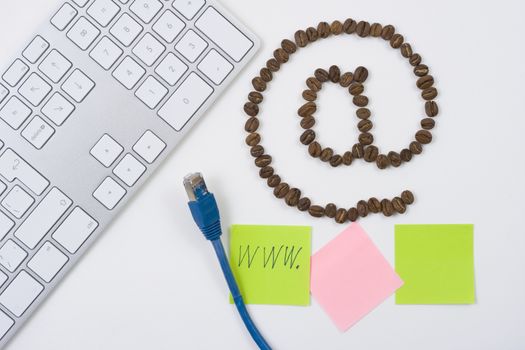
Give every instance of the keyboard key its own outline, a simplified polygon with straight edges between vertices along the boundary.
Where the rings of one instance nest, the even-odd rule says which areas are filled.
[[[67,118],[71,115],[75,108],[72,104],[59,93],[56,91],[42,109],[42,113],[58,126],[62,125]]]
[[[27,254],[21,247],[12,240],[8,240],[0,249],[0,264],[4,267],[10,272],[14,272],[25,258],[26,258]]]
[[[119,144],[112,138],[106,134],[101,137],[101,138],[90,151],[90,154],[97,159],[100,163],[106,167],[110,167],[113,163],[123,151],[123,147]]]
[[[133,186],[146,170],[146,167],[139,162],[136,158],[129,154],[124,156],[124,157],[115,168],[113,171],[114,174],[124,182],[127,186]]]
[[[16,185],[6,196],[1,203],[3,207],[7,209],[14,216],[19,219],[24,215],[34,202],[34,200],[27,192],[23,190],[20,186]]]
[[[166,147],[166,144],[151,131],[147,130],[133,147],[133,150],[143,159],[150,164],[154,162],[155,160]]]
[[[205,102],[213,92],[213,88],[195,73],[191,73],[164,105],[158,112],[159,116],[177,131],[180,131],[184,126]]]
[[[189,20],[193,18],[197,13],[204,5],[205,4],[205,0],[190,0],[192,1],[184,0],[175,0],[173,4],[174,8],[182,14],[185,18]]]
[[[77,10],[67,3],[65,3],[51,19],[51,22],[58,30],[63,31],[71,22],[75,18],[77,14]]]
[[[9,93],[9,89],[8,91],[2,84],[0,84],[0,103],[2,103],[5,98],[6,98]]]
[[[137,15],[140,19],[146,23],[149,23],[153,18],[160,10],[164,6],[161,2],[157,0],[135,0],[131,6],[130,5],[130,10]]]
[[[253,42],[249,39],[217,11],[212,7],[208,7],[199,19],[195,22],[195,26],[199,29],[231,57],[237,62],[241,61],[246,54],[253,46]]]
[[[67,37],[73,41],[77,46],[83,50],[86,50],[94,41],[100,34],[100,30],[88,21],[85,17],[81,17],[73,26],[67,33]]]
[[[0,173],[7,181],[11,182],[17,179],[20,181],[33,192],[37,195],[41,195],[49,185],[49,181],[45,178],[23,159],[10,149],[7,149],[0,157]]]
[[[75,2],[79,7],[83,7],[91,0],[73,0],[73,2]]]
[[[172,43],[175,39],[181,32],[185,26],[184,22],[179,19],[172,11],[167,10],[163,14],[156,22],[152,27],[153,30],[169,43]]]
[[[28,124],[24,129],[21,134],[24,138],[32,144],[35,148],[40,149],[45,145],[54,133],[55,131],[52,127],[39,116],[35,116]]]
[[[83,101],[84,99],[94,87],[95,83],[79,70],[77,68],[71,75],[64,83],[61,88],[74,100],[79,103]]]
[[[25,104],[16,97],[12,96],[4,106],[0,110],[0,118],[2,119],[14,129],[18,129],[22,125],[32,112]]]
[[[46,58],[42,62],[39,66],[39,70],[54,83],[58,83],[64,76],[69,70],[72,66],[71,62],[68,60],[60,53],[56,50],[52,50]]]
[[[206,48],[208,45],[208,43],[192,30],[188,30],[188,31],[175,46],[175,49],[191,62],[195,62],[195,61]]]
[[[132,51],[138,58],[148,66],[151,66],[160,56],[165,50],[165,48],[158,40],[154,38],[151,34],[147,33],[137,44]]]
[[[140,87],[135,94],[142,102],[152,109],[156,108],[160,101],[165,97],[168,92],[168,90],[153,77],[149,76]]]
[[[25,98],[34,106],[38,106],[50,92],[52,88],[49,84],[45,81],[36,73],[32,73],[26,81],[22,85],[19,89],[19,93]]]
[[[186,64],[172,53],[170,52],[161,62],[155,69],[155,72],[165,81],[170,85],[174,86],[184,74],[187,71],[188,67]]]
[[[28,72],[30,68],[18,58],[7,70],[2,77],[10,86],[15,87]]]
[[[68,257],[52,244],[46,241],[38,251],[28,263],[27,266],[46,282],[49,283],[56,275],[68,261]]]
[[[198,69],[202,72],[213,82],[217,85],[221,84],[228,75],[234,68],[232,64],[230,63],[216,51],[217,50],[212,49],[201,62],[198,66]]]
[[[95,191],[93,195],[100,203],[110,210],[114,209],[118,202],[123,198],[127,191],[116,182],[116,181],[109,177],[107,177],[102,183]]]
[[[0,240],[4,238],[10,231],[13,227],[15,225],[14,223],[7,215],[0,211]]]
[[[110,23],[120,10],[119,6],[114,3],[113,1],[109,0],[95,0],[95,2],[88,8],[87,12],[89,16],[90,16],[97,22],[102,26],[105,27]]]
[[[57,188],[53,188],[39,204],[17,230],[14,235],[24,244],[30,249],[34,249],[40,241],[58,221],[72,204],[71,200]]]
[[[16,316],[20,317],[39,295],[43,291],[44,287],[33,278],[26,271],[22,270],[0,296],[0,303],[4,306]]]
[[[110,32],[116,39],[126,46],[130,46],[132,42],[136,39],[141,32],[142,32],[143,28],[140,24],[128,15],[129,14],[124,13],[115,24],[111,27]]]
[[[128,56],[124,58],[124,59],[112,74],[118,81],[128,89],[132,89],[138,82],[146,72],[144,68],[143,68],[131,58]]]
[[[0,339],[4,337],[4,336],[10,329],[13,325],[14,321],[2,311],[0,309]],[[7,280],[7,276],[6,275],[2,273],[6,278]]]
[[[122,55],[123,51],[107,37],[103,37],[102,39],[95,47],[90,53],[90,57],[91,57],[99,64],[105,69],[108,70],[118,59]]]
[[[89,236],[94,232],[98,225],[96,221],[80,208],[76,207],[69,215],[53,234],[52,238],[56,240],[59,244],[72,254],[76,252]]]
[[[25,58],[31,63],[36,63],[49,47],[49,43],[40,36],[36,36],[28,46],[22,53]]]

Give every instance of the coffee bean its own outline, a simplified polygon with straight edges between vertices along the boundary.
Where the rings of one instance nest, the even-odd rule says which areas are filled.
[[[395,32],[395,30],[394,26],[390,25],[385,25],[387,26],[384,26],[381,32],[381,37],[385,40],[391,40],[391,39]]]
[[[350,94],[355,96],[360,94],[364,91],[364,87],[361,83],[357,82],[353,82],[349,87],[348,90]]]
[[[346,34],[351,34],[355,32],[357,26],[357,22],[354,20],[350,18],[347,18],[343,24],[343,29]]]
[[[369,109],[365,108],[360,108],[356,110],[356,114],[359,119],[367,119],[370,117],[371,113]]]
[[[265,67],[261,69],[260,72],[261,79],[266,82],[270,82],[272,80],[273,76],[271,71],[266,67]]]
[[[407,150],[406,148],[402,150],[400,154],[401,159],[405,162],[409,162],[412,158],[412,153],[408,148]]]
[[[352,154],[353,158],[358,159],[363,158],[364,154],[364,149],[362,144],[358,143],[357,143],[352,146]]]
[[[280,69],[280,65],[275,58],[270,58],[266,63],[266,67],[272,72],[276,72]]]
[[[266,88],[266,82],[263,81],[261,77],[256,77],[252,80],[252,84],[254,88],[254,89],[260,92],[264,91]]]
[[[416,83],[416,86],[421,89],[427,89],[431,87],[434,84],[434,80],[432,76],[430,75],[426,75],[424,76],[419,78]]]
[[[249,93],[248,97],[249,101],[250,101],[257,104],[261,103],[263,100],[263,96],[260,92],[254,91],[253,91]]]
[[[428,100],[432,100],[436,98],[438,94],[437,89],[433,87],[423,90],[421,94],[422,98],[428,101]]]
[[[428,117],[435,117],[438,113],[439,111],[437,103],[434,101],[427,101],[425,104],[425,111]]]
[[[318,39],[319,35],[317,29],[313,28],[314,27],[310,27],[306,29],[307,40],[310,42],[314,42]]]
[[[309,144],[308,151],[311,156],[315,158],[319,157],[321,154],[321,150],[322,150],[320,145],[317,141],[313,141],[313,142]]]
[[[414,67],[413,71],[416,76],[421,77],[427,75],[429,72],[429,67],[423,64],[421,64]]]
[[[358,67],[357,67],[354,73],[354,81],[361,83],[362,83],[367,79],[368,75],[368,71],[365,67],[361,66],[360,66]]]
[[[262,168],[267,166],[271,164],[272,158],[270,155],[262,155],[258,157],[254,160],[256,166]]]
[[[317,107],[315,102],[307,102],[300,107],[297,112],[299,116],[304,117],[310,116],[317,111]]]
[[[330,29],[330,25],[326,22],[320,22],[317,27],[317,30],[319,34],[319,37],[324,38],[326,38],[331,34]]]
[[[357,211],[360,217],[366,217],[368,214],[368,206],[366,201],[362,200],[361,200],[359,201],[358,202],[356,206],[357,210]]]
[[[301,195],[301,191],[299,189],[295,188],[291,188],[285,196],[285,202],[288,206],[292,206],[293,207],[297,205],[299,201]]]
[[[332,167],[336,167],[342,164],[343,158],[342,160],[342,156],[338,155],[334,155],[330,158],[329,162]]]
[[[334,65],[331,65],[329,69],[329,77],[330,81],[334,83],[338,83],[339,82],[341,73],[339,67]]]
[[[349,166],[347,165],[351,165],[353,160],[353,155],[351,151],[348,151],[343,154],[343,164]]]
[[[318,205],[313,205],[309,207],[308,211],[311,216],[316,217],[323,217],[325,213],[324,210],[325,212],[324,208]]]
[[[381,207],[383,215],[389,217],[394,213],[394,209],[391,201],[387,199],[383,199],[381,202]]]
[[[295,32],[294,37],[295,43],[300,47],[305,47],[308,43],[309,40],[306,32],[302,30],[299,30]]]
[[[289,192],[290,188],[288,184],[284,182],[281,182],[275,187],[273,192],[275,197],[280,198],[284,198],[288,192]]]
[[[320,156],[321,161],[326,162],[330,160],[333,155],[333,150],[329,147],[322,149]]]
[[[300,199],[297,206],[300,211],[306,211],[310,207],[311,203],[310,199],[306,197],[304,197]]]
[[[250,132],[254,132],[258,129],[259,125],[259,121],[258,118],[254,117],[252,117],[248,119],[245,124],[245,131]]]
[[[406,190],[401,193],[401,198],[405,204],[409,205],[413,203],[414,201],[414,197],[411,191],[407,190]]]
[[[304,129],[311,129],[315,124],[315,118],[311,116],[307,116],[303,118],[302,119],[300,122],[301,127]]]
[[[421,120],[421,127],[426,130],[429,130],[434,128],[435,124],[435,122],[433,118],[425,118]]]
[[[400,197],[396,197],[392,200],[392,204],[394,209],[397,213],[402,214],[406,212],[406,205]]]
[[[311,90],[308,89],[303,91],[302,96],[305,100],[310,101],[315,101],[317,98],[317,93]]]
[[[244,110],[247,115],[251,116],[255,116],[258,114],[259,110],[259,109],[258,105],[252,102],[246,102],[244,106]]]
[[[270,166],[264,166],[266,167],[262,167],[259,172],[259,176],[266,179],[273,175],[274,173],[274,169]]]
[[[367,147],[366,146],[364,153],[364,160],[367,162],[375,162],[377,158],[378,154],[378,149],[376,146],[372,145],[371,145]]]
[[[383,154],[379,154],[376,159],[376,164],[379,169],[383,169],[387,168],[390,164],[389,158],[385,155]]]
[[[387,156],[388,156],[390,163],[393,167],[398,167],[401,165],[402,161],[399,153],[392,151],[390,151]]]
[[[314,74],[315,76],[321,83],[326,82],[329,80],[329,73],[325,70],[321,68],[319,68],[315,70]]]
[[[390,43],[391,47],[395,49],[400,48],[404,41],[403,35],[395,33],[390,40]]]
[[[281,47],[289,54],[292,54],[296,52],[297,51],[297,47],[295,43],[288,39],[284,39],[281,43]]]
[[[369,212],[374,213],[379,213],[381,210],[381,204],[377,198],[373,197],[369,199],[367,203]]]
[[[427,130],[419,130],[415,135],[416,141],[417,141],[422,144],[427,144],[431,142],[432,140],[432,134]]]
[[[269,177],[267,181],[267,185],[272,188],[274,188],[278,185],[280,184],[281,180],[280,176],[276,174],[274,174]]]
[[[360,21],[357,25],[356,30],[356,34],[361,37],[366,37],[371,34],[370,33],[371,27],[369,23],[365,21]]]
[[[358,138],[359,142],[364,146],[371,145],[373,142],[373,136],[371,133],[365,132],[366,133],[361,133]]]
[[[338,223],[344,223],[347,219],[347,210],[343,208],[338,208],[335,215],[335,221]]]
[[[252,147],[258,144],[261,140],[260,134],[253,132],[246,137],[245,141],[248,146],[252,146]]]
[[[308,145],[315,140],[316,135],[314,131],[312,130],[305,130],[300,137],[300,142],[305,145]]]
[[[340,21],[336,20],[332,22],[330,26],[331,33],[334,35],[338,35],[342,33],[343,31],[343,25]]]
[[[409,63],[413,66],[417,66],[421,64],[422,58],[418,53],[415,53],[411,55],[409,59]]]
[[[410,143],[409,148],[412,154],[416,155],[421,154],[423,149],[421,144],[419,142],[415,141],[414,141]]]
[[[250,152],[251,155],[256,158],[264,154],[264,147],[260,145],[256,145],[256,146],[251,147]]]
[[[311,77],[306,80],[306,84],[310,90],[316,92],[320,91],[322,86],[321,82],[314,77]]]
[[[289,54],[281,48],[277,48],[273,53],[274,58],[281,64],[288,62],[289,58]]]
[[[355,95],[352,100],[355,105],[359,107],[364,107],[368,105],[368,101],[369,102],[367,97],[363,95]]]
[[[337,208],[334,203],[330,203],[325,206],[325,211],[324,209],[325,215],[329,218],[334,218],[336,213]]]
[[[400,50],[403,57],[408,58],[413,54],[413,52],[410,44],[408,43],[404,43],[400,46]]]
[[[360,132],[367,132],[371,130],[373,126],[373,124],[370,120],[366,119],[362,120],[361,119],[358,123],[358,128]]]
[[[348,220],[352,222],[355,222],[359,216],[358,210],[354,207],[352,207],[348,209],[347,214]]]
[[[349,72],[345,72],[347,73],[342,74],[340,78],[339,84],[343,87],[347,87],[352,83],[353,79],[353,74]]]
[[[377,23],[373,23],[371,26],[370,31],[370,35],[373,37],[377,37],[381,36],[382,30],[383,29],[381,24]]]

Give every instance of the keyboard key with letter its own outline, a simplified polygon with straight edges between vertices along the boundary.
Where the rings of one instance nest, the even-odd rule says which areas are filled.
[[[0,110],[0,118],[4,120],[4,121],[14,129],[18,129],[25,121],[31,114],[31,109],[24,104],[20,99],[13,95],[4,106]]]
[[[115,24],[111,27],[110,32],[117,40],[125,46],[129,46],[138,36],[142,31],[143,27],[130,16],[127,14],[123,14]]]
[[[113,19],[117,15],[120,10],[119,6],[114,3],[113,1],[109,0],[96,0],[87,10],[88,15],[92,18],[99,24],[105,28]]]
[[[49,185],[49,181],[39,173],[29,164],[10,149],[7,149],[0,157],[0,174],[10,182],[17,178],[21,182],[37,195],[41,195]]]
[[[2,201],[1,205],[5,208],[14,216],[19,219],[26,213],[34,202],[34,199],[24,190],[20,186],[16,185],[6,196]]]
[[[32,64],[36,63],[49,47],[49,43],[40,36],[36,36],[33,40],[23,52],[22,55]]]
[[[100,30],[90,22],[84,17],[81,17],[73,26],[67,33],[67,37],[77,45],[81,50],[86,50],[100,34]]]
[[[143,68],[134,60],[131,57],[127,56],[115,70],[113,73],[113,75],[122,85],[128,89],[132,89],[138,82],[147,71]]]
[[[156,68],[155,71],[160,77],[170,85],[174,86],[184,74],[188,70],[188,66],[180,59],[173,54],[174,53],[169,53]]]
[[[22,79],[27,73],[29,71],[29,67],[23,62],[18,58],[7,70],[2,77],[6,83],[10,85],[11,87],[15,87]]]
[[[156,22],[151,28],[164,39],[167,43],[172,43],[178,35],[183,30],[185,26],[184,22],[179,19],[173,12],[167,10]]]
[[[58,30],[63,31],[71,22],[76,16],[78,12],[75,8],[72,7],[69,3],[65,3],[53,17],[52,16],[51,22]]]
[[[141,86],[136,92],[136,96],[150,108],[152,109],[156,108],[156,107],[168,92],[168,89],[167,89],[153,77],[149,76],[144,82]]]
[[[55,132],[55,130],[45,121],[39,116],[35,116],[28,124],[24,129],[21,134],[24,138],[28,141],[37,149],[41,149],[45,145]]]
[[[107,37],[103,37],[101,40],[90,53],[90,56],[105,69],[108,70],[118,59],[122,55],[123,51],[114,43]]]
[[[206,41],[204,40],[197,34],[193,30],[189,30],[180,40],[175,47],[175,49],[191,62],[195,62],[197,58],[201,55],[208,45]]]

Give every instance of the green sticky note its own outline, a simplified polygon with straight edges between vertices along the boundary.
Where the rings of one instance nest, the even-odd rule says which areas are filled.
[[[249,225],[233,225],[231,229],[230,246],[230,264],[244,299],[245,303],[256,304],[309,305],[310,301],[309,291],[310,283],[311,228],[304,226],[271,226]]]
[[[396,293],[396,304],[473,304],[475,300],[473,250],[473,225],[466,225],[444,224],[442,225],[395,225],[395,267],[396,271],[405,283]]]

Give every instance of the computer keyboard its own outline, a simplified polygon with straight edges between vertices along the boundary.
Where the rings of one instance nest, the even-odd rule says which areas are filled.
[[[254,55],[260,45],[257,37],[214,0],[73,0],[61,4],[31,37],[20,53],[8,60],[7,68],[0,72],[0,347],[4,345],[104,229],[210,105]]]

